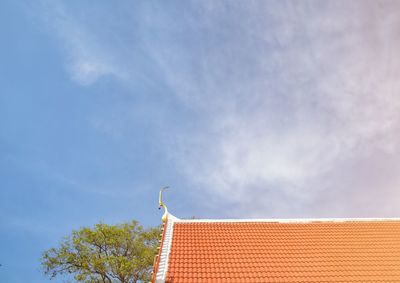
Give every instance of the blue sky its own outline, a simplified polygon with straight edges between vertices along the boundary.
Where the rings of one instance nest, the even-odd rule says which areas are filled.
[[[103,1],[18,1],[4,0],[0,5],[0,264],[0,278],[9,283],[48,282],[41,274],[39,260],[42,251],[53,246],[73,229],[99,222],[116,223],[136,219],[146,226],[160,224],[161,213],[157,209],[158,189],[169,184],[166,200],[172,213],[178,217],[226,218],[349,217],[399,217],[400,177],[400,79],[400,4],[395,1]]]

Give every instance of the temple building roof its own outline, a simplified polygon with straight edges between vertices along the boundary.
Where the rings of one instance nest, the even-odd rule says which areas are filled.
[[[159,255],[155,259],[153,282],[185,283],[192,282],[400,282],[400,219],[252,219],[214,220],[181,220],[167,213],[164,225]]]

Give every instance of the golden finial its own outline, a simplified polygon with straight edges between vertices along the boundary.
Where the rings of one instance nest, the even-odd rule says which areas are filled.
[[[162,217],[162,221],[165,222],[166,222],[167,218],[168,212],[167,206],[163,203],[162,197],[163,191],[169,188],[168,186],[166,187],[164,187],[160,190],[159,195],[159,209],[161,209],[163,207],[165,211]]]

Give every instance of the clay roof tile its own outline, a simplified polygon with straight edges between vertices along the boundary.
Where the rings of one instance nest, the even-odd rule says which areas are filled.
[[[370,219],[299,221],[241,220],[181,220],[173,218],[171,223],[167,223],[166,228],[172,236],[168,237],[164,236],[160,256],[166,257],[166,262],[159,265],[162,271],[154,270],[158,275],[156,282],[332,282],[400,282],[400,219]]]

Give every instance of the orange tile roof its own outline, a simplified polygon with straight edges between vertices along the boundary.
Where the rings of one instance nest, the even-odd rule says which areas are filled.
[[[400,282],[400,220],[373,220],[286,222],[252,221],[248,222],[232,221],[192,221],[188,220],[169,223],[172,228],[172,238],[163,252],[166,260],[164,275],[158,282],[168,282],[172,283],[187,282]]]

